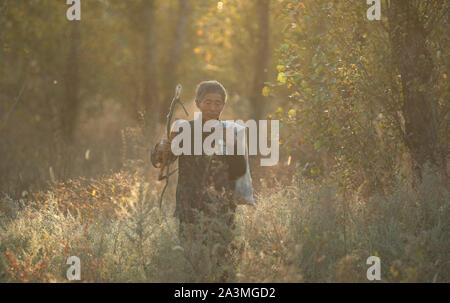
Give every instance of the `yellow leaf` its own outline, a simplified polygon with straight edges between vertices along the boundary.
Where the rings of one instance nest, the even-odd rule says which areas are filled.
[[[278,72],[282,72],[285,71],[285,66],[283,65],[277,65],[277,67],[276,67]]]
[[[390,272],[392,273],[394,277],[397,277],[399,273],[395,268],[391,266],[390,268]]]
[[[262,91],[262,95],[266,97],[269,95],[270,91],[269,87],[265,86],[264,87]]]
[[[284,73],[280,72],[278,75],[277,80],[282,83],[286,83],[287,78],[285,77]]]
[[[96,190],[93,190],[92,192],[92,196],[95,196],[96,192]]]

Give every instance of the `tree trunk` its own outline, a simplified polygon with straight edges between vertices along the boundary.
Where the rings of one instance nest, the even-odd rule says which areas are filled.
[[[252,114],[254,119],[261,119],[263,114],[264,106],[262,92],[267,76],[267,70],[269,55],[269,45],[270,23],[270,0],[257,0],[255,3],[255,8],[258,18],[258,28],[256,42],[257,47],[255,48],[254,75],[251,92],[250,93],[250,101],[252,105]]]
[[[56,130],[54,134],[55,148],[57,152],[56,156],[54,173],[58,179],[65,179],[71,177],[73,165],[73,150],[75,145],[74,138],[79,106],[79,98],[80,76],[79,70],[80,66],[81,27],[81,21],[71,21],[68,25],[69,34],[68,39],[69,48],[67,53],[65,77],[64,81],[65,87],[65,100],[59,104],[59,108],[56,112],[58,116],[60,131]]]
[[[73,144],[75,126],[79,104],[79,72],[81,36],[81,25],[80,21],[71,21],[69,25],[70,30],[69,39],[69,50],[67,56],[65,82],[65,99],[62,105],[61,122],[65,143]]]
[[[177,68],[181,59],[184,44],[185,36],[186,29],[189,18],[190,12],[190,0],[178,0],[178,12],[177,25],[175,31],[175,37],[170,50],[168,61],[165,71],[165,75],[166,75],[164,83],[165,83],[164,96],[159,117],[161,123],[165,123],[167,113],[169,109],[170,104],[169,103],[173,97],[178,80]]]
[[[436,101],[429,92],[433,81],[433,64],[431,56],[426,47],[426,32],[424,26],[419,17],[418,9],[409,1],[391,1],[388,12],[389,26],[389,35],[394,63],[400,74],[402,83],[403,103],[402,113],[405,119],[405,143],[411,154],[416,177],[421,178],[424,166],[427,163],[436,168],[442,164],[439,151],[438,125],[436,111]]]
[[[155,0],[146,0],[143,2],[142,13],[142,22],[144,25],[143,30],[142,59],[143,76],[142,81],[142,104],[145,112],[144,117],[145,123],[148,127],[157,115],[158,111],[158,94],[157,81],[155,45]]]

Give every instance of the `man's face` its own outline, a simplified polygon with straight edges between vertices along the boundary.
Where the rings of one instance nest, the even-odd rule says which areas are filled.
[[[223,109],[225,104],[221,95],[217,93],[209,93],[204,96],[202,101],[196,100],[196,104],[202,113],[202,117],[204,121],[211,120],[218,120]]]

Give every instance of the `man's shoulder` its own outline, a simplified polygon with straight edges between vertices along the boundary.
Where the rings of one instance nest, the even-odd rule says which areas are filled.
[[[247,126],[245,125],[243,125],[231,120],[226,120],[222,121],[225,127],[232,127],[239,131],[246,129]]]

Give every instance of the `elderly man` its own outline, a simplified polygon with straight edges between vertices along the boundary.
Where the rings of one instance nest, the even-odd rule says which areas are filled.
[[[152,162],[155,167],[161,162],[163,153],[169,153],[169,159],[174,162],[178,157],[178,181],[176,193],[176,205],[175,216],[180,220],[179,233],[183,248],[197,246],[201,243],[213,248],[215,256],[219,263],[227,257],[228,247],[233,238],[234,218],[236,207],[233,195],[237,179],[244,175],[247,169],[247,162],[245,156],[237,154],[237,144],[234,144],[235,149],[233,154],[216,154],[210,155],[194,153],[195,143],[202,144],[201,151],[205,138],[209,136],[211,132],[202,131],[202,140],[194,140],[194,123],[201,123],[202,128],[207,121],[214,120],[220,121],[220,116],[226,103],[227,95],[225,88],[218,81],[204,81],[197,86],[195,102],[201,113],[201,121],[189,120],[191,135],[191,153],[183,154],[176,157],[171,149],[171,143],[166,139],[161,140],[154,148],[152,155]],[[222,280],[227,279],[222,274]]]

